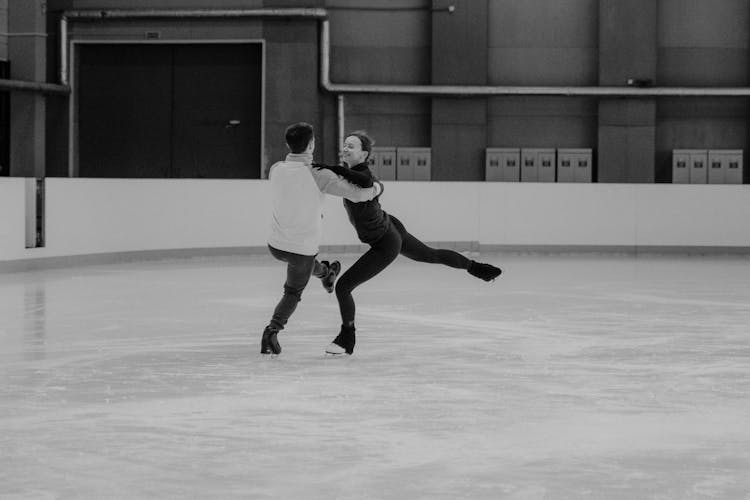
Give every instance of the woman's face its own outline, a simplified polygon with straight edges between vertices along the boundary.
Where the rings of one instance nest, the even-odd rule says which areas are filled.
[[[342,159],[347,165],[352,166],[365,162],[368,155],[368,152],[362,149],[362,142],[357,136],[349,136],[345,139],[342,154]]]

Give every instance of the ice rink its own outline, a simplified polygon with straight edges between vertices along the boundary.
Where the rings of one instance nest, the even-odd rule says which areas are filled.
[[[276,358],[259,355],[260,334],[280,296],[285,267],[267,256],[200,258],[85,266],[0,274],[0,498],[458,499],[750,499],[750,259],[746,257],[698,257],[607,255],[484,254],[480,257],[504,269],[496,283],[486,284],[461,271],[398,259],[389,269],[354,292],[358,308],[358,344],[353,357],[327,358],[322,351],[337,333],[340,322],[336,300],[313,278],[286,330],[279,336],[284,352]],[[339,255],[345,270],[356,256]]]

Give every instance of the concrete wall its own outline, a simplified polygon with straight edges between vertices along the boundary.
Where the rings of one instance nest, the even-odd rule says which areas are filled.
[[[398,217],[414,235],[427,242],[443,242],[465,248],[506,249],[565,248],[636,250],[653,247],[712,247],[718,250],[750,251],[750,200],[742,186],[643,185],[611,184],[550,184],[439,182],[430,183],[390,182],[381,200],[385,209]],[[46,179],[46,247],[25,249],[24,178],[0,179],[0,262],[55,257],[187,249],[234,249],[238,253],[264,250],[270,222],[270,202],[267,180],[182,180]],[[359,243],[339,199],[329,196],[326,200],[323,245],[337,250],[358,248]]]
[[[658,4],[658,65],[657,78],[659,85],[714,86],[748,86],[750,82],[750,4],[744,0],[661,0]],[[661,99],[657,103],[656,172],[657,180],[671,180],[671,149],[748,149],[748,102],[744,99],[701,98],[697,99]]]
[[[7,35],[8,31],[8,0],[0,0],[0,60],[8,60],[8,39]]]
[[[556,2],[537,0],[526,2],[501,0],[489,2],[488,27],[489,60],[488,69],[488,84],[496,85],[598,85],[598,2],[594,0],[568,0]],[[597,133],[597,100],[582,98],[546,98],[497,97],[489,99],[487,147],[552,147],[559,148],[582,147],[595,148]]]
[[[45,175],[46,127],[46,103],[43,95],[21,92],[12,92],[10,96],[10,175],[21,177],[41,177]],[[8,59],[10,63],[10,78],[16,80],[37,81],[46,82],[46,64],[47,64],[44,3],[38,1],[8,0],[8,30],[11,34],[8,38]]]
[[[655,119],[656,99],[603,99],[599,102],[597,157],[599,182],[632,182],[649,183],[654,181]],[[600,17],[599,34],[599,85],[623,86],[631,78],[654,81],[657,63],[656,39],[657,35],[657,5],[651,0],[630,0],[626,2],[615,0],[599,0]]]
[[[498,85],[622,85],[627,77],[650,77],[659,85],[750,85],[750,3],[742,0],[431,0],[173,0],[167,8],[325,7],[329,9],[332,47],[331,77],[335,82],[400,84],[467,83]],[[433,180],[483,181],[484,147],[591,147],[599,158],[600,182],[670,182],[672,148],[747,149],[750,113],[745,99],[651,99],[647,106],[628,100],[529,97],[525,98],[456,99],[395,96],[350,95],[346,101],[346,129],[367,129],[381,146],[433,146]],[[281,133],[289,121],[308,120],[318,126],[321,160],[337,160],[336,97],[319,91],[316,22],[284,21],[155,21],[80,23],[72,28],[73,37],[143,39],[145,31],[161,31],[163,38],[200,39],[258,38],[267,41],[265,147],[266,165],[285,154]],[[47,0],[47,79],[55,81],[57,66],[57,16],[64,9],[154,8],[151,0]],[[67,106],[65,98],[47,97],[46,175],[67,175]],[[451,4],[457,9],[451,14],[444,9]],[[0,17],[7,0],[0,0]]]
[[[493,0],[488,3],[489,9],[487,21],[489,52],[489,83],[495,85],[596,85],[598,78],[598,0],[563,0],[551,2],[547,0],[528,0],[521,2],[514,0]]]
[[[317,127],[320,160],[333,163],[338,159],[335,96],[322,93],[318,87],[318,26],[315,20],[157,20],[82,22],[70,26],[71,39],[124,40],[142,41],[147,31],[159,32],[162,40],[265,39],[265,76],[264,171],[286,153],[283,137],[284,128],[293,122],[308,121]],[[392,83],[430,83],[430,13],[427,0],[405,0],[392,10],[378,10],[394,6],[390,0],[347,1],[221,0],[208,4],[203,0],[185,0],[171,3],[168,8],[330,7],[332,55],[331,74],[333,81]],[[424,98],[353,96],[347,102],[347,129],[367,129],[374,135],[379,145],[429,146],[429,100]],[[67,131],[66,108],[61,99],[51,99],[48,165],[49,175],[67,176]],[[153,8],[153,2],[132,0],[50,0],[48,6],[52,19],[65,9],[123,9]],[[51,22],[48,27],[50,33],[49,50],[56,48],[56,24]],[[351,10],[358,7],[368,8],[364,10]]]
[[[391,84],[429,84],[431,76],[431,16],[429,0],[404,0],[397,2],[386,0],[326,0],[325,6],[330,9],[331,44],[331,78],[332,82]],[[370,133],[379,146],[430,146],[430,99],[422,97],[369,95],[348,95],[345,106],[346,113],[345,130],[350,131],[364,129]],[[331,107],[326,122],[335,122],[336,107]],[[360,8],[370,8],[373,10],[356,10]]]
[[[432,55],[432,83],[440,85],[486,85],[488,77],[488,2],[483,0],[462,0],[449,3],[455,7],[453,14],[442,10],[448,2],[436,0],[433,4]],[[483,180],[483,153],[487,139],[487,98],[434,97],[432,101],[431,128],[432,161],[431,180]]]

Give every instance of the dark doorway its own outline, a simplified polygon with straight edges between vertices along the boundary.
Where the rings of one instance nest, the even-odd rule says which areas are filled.
[[[78,111],[79,177],[234,178],[260,178],[262,82],[262,48],[260,44],[81,44],[79,51],[78,84],[77,89]]]
[[[10,114],[9,110],[10,106],[10,91],[0,92],[0,176],[9,176],[10,166]],[[0,61],[0,78],[7,79],[10,73],[8,61]]]

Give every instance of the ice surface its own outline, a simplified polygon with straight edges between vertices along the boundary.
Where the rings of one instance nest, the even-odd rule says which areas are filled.
[[[356,291],[358,343],[353,357],[331,358],[322,353],[340,325],[336,300],[313,278],[287,328],[280,336],[283,354],[274,358],[259,355],[259,337],[281,292],[284,268],[269,257],[187,259],[0,274],[0,498],[54,498],[517,499],[750,498],[750,260],[739,257],[643,257],[600,255],[489,255],[481,256],[506,271],[495,283],[487,284],[457,270],[398,259],[389,269]],[[343,254],[344,271],[356,256]]]

